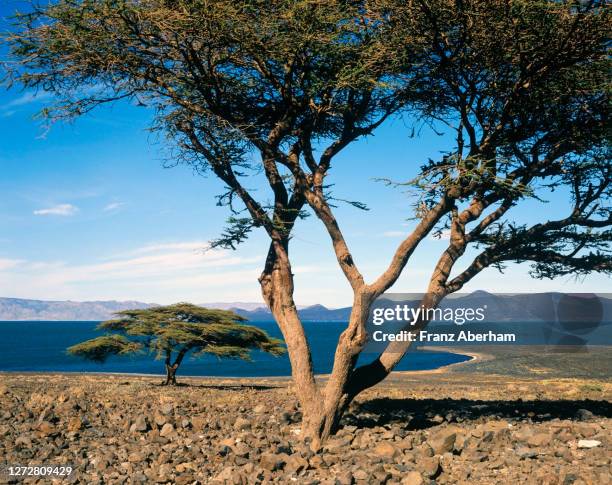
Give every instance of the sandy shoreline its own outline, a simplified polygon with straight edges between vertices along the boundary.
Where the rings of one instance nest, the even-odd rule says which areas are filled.
[[[427,373],[432,374],[434,373],[439,374],[448,372],[457,367],[484,361],[492,360],[495,358],[492,354],[481,352],[476,352],[470,349],[462,348],[440,347],[424,346],[419,349],[434,352],[445,352],[468,356],[471,359],[460,362],[458,362],[442,366],[436,369],[413,371],[395,371],[396,374],[420,374]]]

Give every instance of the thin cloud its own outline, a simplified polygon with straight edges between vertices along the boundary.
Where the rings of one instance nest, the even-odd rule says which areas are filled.
[[[50,92],[41,91],[39,92],[27,92],[19,97],[14,99],[2,106],[2,109],[8,109],[18,107],[48,100],[54,96]]]
[[[105,212],[112,212],[117,211],[122,208],[125,204],[126,203],[120,202],[112,202],[114,203],[110,203],[103,208],[104,213]]]
[[[0,271],[6,271],[6,270],[14,268],[20,265],[25,262],[25,260],[19,259],[14,259],[0,258]]]
[[[205,241],[191,241],[189,242],[180,242],[158,243],[146,245],[138,248],[132,251],[133,254],[139,254],[155,252],[177,251],[183,251],[202,252],[210,247],[209,243]]]
[[[406,235],[406,232],[404,231],[387,231],[380,234],[384,237],[388,237],[392,238],[401,237]]]
[[[137,248],[105,260],[94,260],[82,263],[75,263],[52,261],[0,260],[0,294],[16,293],[28,298],[85,300],[101,298],[112,299],[142,299],[148,301],[177,301],[201,298],[210,292],[255,283],[260,271],[261,257],[239,257],[234,252],[223,250],[193,251],[203,246],[201,240],[153,245]]]
[[[36,210],[32,213],[35,215],[45,216],[49,215],[62,216],[71,216],[75,215],[78,211],[77,207],[71,204],[59,204],[52,207]]]

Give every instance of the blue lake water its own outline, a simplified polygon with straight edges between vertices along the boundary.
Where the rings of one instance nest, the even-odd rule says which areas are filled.
[[[66,353],[66,348],[77,343],[104,334],[96,329],[97,322],[72,322],[0,322],[0,371],[110,372],[125,373],[164,374],[163,363],[149,354],[130,356],[113,356],[102,364],[90,362]],[[251,362],[225,359],[220,360],[212,356],[204,356],[197,358],[186,358],[179,370],[178,375],[230,377],[290,376],[288,357],[274,357],[259,351],[253,351]],[[334,351],[338,337],[347,324],[337,322],[304,322],[304,326],[311,345],[313,360],[316,373],[329,373],[332,367]],[[468,356],[444,352],[411,351],[407,354],[398,366],[396,370],[425,370],[469,360]],[[275,322],[257,322],[256,325],[276,337],[282,337]],[[374,354],[363,354],[359,363],[365,363],[373,359]]]

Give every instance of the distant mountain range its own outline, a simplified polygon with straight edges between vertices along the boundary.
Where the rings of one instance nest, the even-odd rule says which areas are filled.
[[[486,321],[497,322],[552,320],[559,318],[559,301],[572,302],[569,306],[565,304],[565,316],[577,312],[577,317],[581,319],[599,318],[594,313],[600,314],[605,321],[610,321],[612,314],[612,299],[605,297],[577,299],[560,293],[546,293],[503,295],[479,291],[469,294],[454,295],[443,301],[441,308],[469,308],[486,307]],[[93,301],[87,302],[34,300],[11,298],[0,298],[0,320],[7,321],[45,320],[74,321],[99,321],[111,318],[114,312],[128,309],[152,307],[156,304],[136,301]],[[200,305],[211,308],[231,309],[252,322],[273,320],[271,313],[262,303],[248,302],[213,302]],[[298,313],[303,320],[326,322],[347,321],[350,315],[351,307],[329,309],[322,305],[314,305],[305,307],[298,307]],[[414,307],[418,306],[419,301],[415,295],[400,302]],[[391,308],[399,302],[387,299],[376,304]]]
[[[347,307],[336,309],[330,309],[322,305],[319,304],[315,305],[303,307],[298,306],[298,313],[303,320],[310,321],[325,321],[329,322],[342,321],[347,321],[350,315],[351,307]],[[232,307],[228,308],[239,314],[251,321],[269,321],[273,319],[271,312],[268,308],[263,306],[253,310],[247,310],[242,308]]]
[[[519,322],[569,320],[595,320],[602,319],[606,321],[612,320],[612,299],[603,296],[587,295],[574,296],[561,293],[507,294],[494,294],[483,291],[477,291],[469,294],[456,294],[446,298],[440,305],[440,309],[475,308],[485,308],[485,320],[489,322]],[[298,312],[302,320],[311,321],[348,321],[352,307],[346,307],[335,309],[329,309],[322,305],[315,305],[301,308]],[[263,321],[272,319],[270,311],[266,308],[250,310],[232,308],[233,310],[252,321]],[[421,303],[418,295],[408,295],[404,299],[396,301],[382,297],[375,306],[392,307],[399,303],[416,308]]]
[[[158,305],[154,303],[148,303],[137,301],[58,301],[36,300],[0,297],[0,321],[99,321],[112,318],[114,313],[122,310],[131,309],[150,308]],[[253,302],[213,302],[200,304],[200,306],[234,311],[253,321],[272,320],[271,313],[263,303]],[[320,305],[315,305],[311,307],[297,307],[306,311],[306,315],[314,320],[342,320],[342,315],[348,314],[343,308],[341,314],[338,318],[334,310],[330,310]],[[325,317],[329,314],[330,318]]]
[[[26,321],[30,320],[49,321],[99,321],[111,318],[115,312],[128,309],[143,308],[148,308],[156,305],[135,301],[92,301],[88,302],[35,300],[12,298],[0,298],[0,321]]]
[[[212,308],[224,310],[233,310],[237,309],[249,311],[255,311],[266,308],[265,303],[255,302],[212,302],[210,303],[201,303],[200,306],[208,308]]]

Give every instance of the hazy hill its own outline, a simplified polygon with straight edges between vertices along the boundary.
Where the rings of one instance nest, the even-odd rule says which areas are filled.
[[[94,301],[86,302],[33,300],[13,298],[0,298],[0,320],[9,321],[46,320],[51,321],[55,320],[72,321],[96,321],[110,319],[114,312],[128,309],[143,308],[148,308],[156,305],[135,301]]]
[[[486,308],[486,322],[520,322],[549,321],[558,319],[581,320],[612,320],[612,299],[604,297],[594,298],[575,297],[558,293],[510,294],[494,294],[483,291],[478,291],[468,294],[457,294],[444,300],[440,306],[442,308]],[[322,305],[314,305],[299,309],[298,313],[303,320],[312,321],[347,321],[350,315],[351,307],[329,309]],[[259,308],[252,311],[241,309],[234,309],[240,314],[252,321],[268,321],[272,319],[270,311],[266,308]],[[417,307],[420,301],[416,295],[408,295],[407,299],[400,302],[382,298],[376,305],[392,307],[399,303]]]
[[[486,306],[486,322],[512,322],[549,321],[575,313],[570,319],[612,321],[612,300],[608,298],[600,298],[596,300],[584,299],[584,304],[572,304],[563,311],[563,315],[557,315],[559,308],[558,301],[565,296],[560,293],[541,293],[533,294],[499,295],[478,291],[470,294],[456,295],[443,301],[440,308],[474,308]],[[120,310],[151,307],[156,304],[134,301],[92,301],[88,302],[32,300],[12,298],[0,298],[0,320],[9,321],[39,320],[90,321],[98,321],[111,318],[113,313]],[[215,302],[201,304],[208,308],[231,309],[253,322],[273,320],[270,311],[260,303],[250,302]],[[306,307],[298,307],[298,313],[303,320],[324,322],[347,321],[350,315],[351,307],[329,309],[322,305],[314,305]],[[419,303],[418,296],[414,295],[400,302],[416,307]],[[394,306],[399,302],[386,300],[377,305]]]
[[[225,310],[233,310],[238,309],[250,311],[253,311],[265,308],[265,304],[260,302],[212,302],[210,303],[203,303],[199,304],[200,306],[210,308]]]

